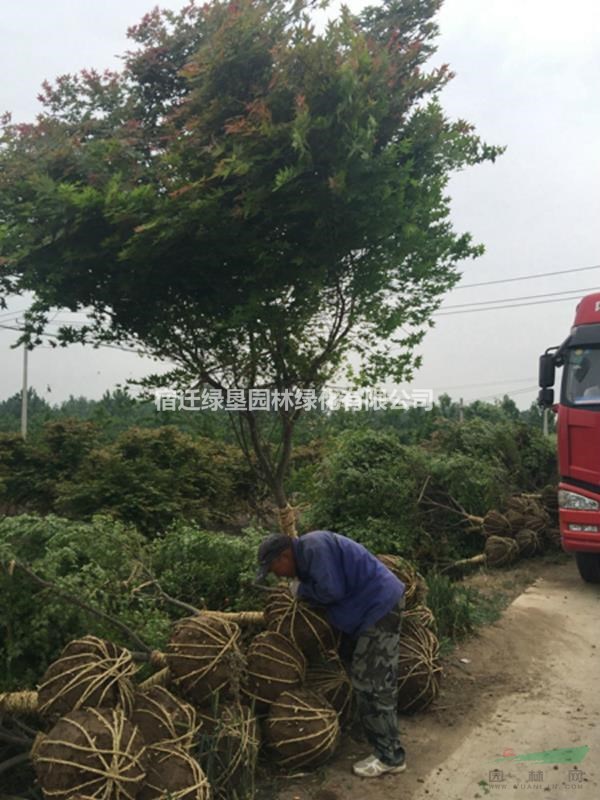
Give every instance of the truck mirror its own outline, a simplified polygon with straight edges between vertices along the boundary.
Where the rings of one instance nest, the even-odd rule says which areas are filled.
[[[538,405],[544,408],[549,408],[553,406],[554,402],[554,389],[547,387],[545,387],[540,389],[538,396]]]
[[[554,386],[555,381],[555,363],[554,356],[548,353],[546,353],[540,356],[539,365],[539,387],[543,389]]]

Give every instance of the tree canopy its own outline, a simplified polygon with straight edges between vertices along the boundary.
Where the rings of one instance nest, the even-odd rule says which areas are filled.
[[[190,4],[177,13],[155,9],[128,33],[133,44],[118,72],[87,70],[43,84],[41,113],[32,124],[18,124],[5,117],[0,142],[0,297],[31,292],[35,299],[26,317],[26,341],[39,342],[52,308],[86,311],[88,324],[60,328],[60,342],[115,342],[136,346],[174,366],[167,375],[150,376],[145,384],[284,389],[318,388],[342,371],[360,384],[407,379],[418,360],[413,354],[445,292],[458,281],[457,262],[482,252],[467,234],[455,232],[449,218],[448,178],[456,170],[495,158],[501,150],[484,144],[465,120],[448,120],[437,97],[452,75],[447,67],[427,68],[437,31],[435,16],[441,0],[389,0],[355,15],[345,9],[321,31],[313,25],[311,0],[217,0],[201,5]],[[259,411],[238,415],[240,441],[257,455],[256,462],[281,507],[286,502],[282,481],[289,459],[293,426],[299,410],[276,409],[282,447],[269,447]]]

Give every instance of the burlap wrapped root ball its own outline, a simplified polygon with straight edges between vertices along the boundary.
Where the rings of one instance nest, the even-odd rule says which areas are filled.
[[[57,660],[50,664],[41,680],[38,690],[38,712],[52,722],[71,711],[86,707],[122,707],[127,716],[131,713],[133,692],[131,680],[137,669],[128,651],[108,641],[90,636],[68,642]]]
[[[540,536],[534,530],[524,529],[516,534],[515,538],[519,551],[519,555],[522,557],[531,557],[540,552],[542,548]]]
[[[248,648],[246,654],[246,667],[242,684],[243,694],[252,702],[257,713],[264,713],[282,691],[299,687],[304,680],[306,669],[306,660],[303,653],[294,642],[276,631],[266,631],[257,635]]]
[[[251,709],[240,704],[222,705],[218,710],[210,709],[198,709],[200,724],[194,754],[205,771],[216,797],[230,798],[233,794],[237,800],[254,797],[255,774],[260,744],[260,738],[257,720]]]
[[[138,726],[147,745],[164,745],[177,746],[189,751],[193,744],[198,728],[197,716],[194,707],[173,694],[162,686],[157,685],[138,690],[134,696],[134,704],[131,721]]]
[[[239,689],[239,681],[243,667],[244,659],[239,647],[240,629],[238,625],[223,619],[206,615],[198,615],[180,620],[175,626],[170,640],[167,646],[167,661],[174,683],[188,699],[197,704],[206,703],[216,692],[222,698],[236,696]]]
[[[513,563],[519,557],[519,548],[514,538],[506,537],[491,536],[486,539],[484,550],[487,564],[492,567],[502,567]]]
[[[211,788],[207,777],[197,761],[183,748],[172,745],[156,745],[148,748],[148,757],[149,765],[147,774],[137,795],[137,800],[209,800],[211,796]]]
[[[266,739],[278,765],[287,769],[314,767],[323,763],[333,755],[340,737],[340,727],[337,714],[330,704],[326,702],[322,696],[307,689],[299,689],[282,693],[276,701],[271,705],[264,729]]]
[[[121,709],[91,709],[72,711],[60,719],[49,732],[36,743],[32,756],[33,763],[42,792],[47,800],[70,800],[75,794],[100,800],[135,800],[146,774],[148,761],[145,743],[139,729],[128,720]]]
[[[265,617],[267,629],[281,634],[294,643],[305,655],[309,661],[336,650],[339,638],[334,632],[326,617],[325,611],[310,604],[294,598],[287,589],[283,588],[271,592],[265,606]]]
[[[349,723],[352,715],[353,703],[353,693],[351,680],[340,658],[320,662],[309,667],[306,674],[306,688],[322,696],[334,709],[338,715],[339,722],[342,726]]]
[[[415,622],[409,626],[407,630],[403,628],[400,641],[400,648],[398,674],[398,712],[403,713],[411,713],[424,710],[438,697],[442,670],[439,655],[439,643],[435,634],[424,625],[420,625]]]
[[[425,580],[413,564],[399,555],[382,554],[384,555],[377,555],[378,560],[382,562],[395,576],[405,584],[405,600],[407,609],[411,608],[425,601],[427,594],[427,585]]]

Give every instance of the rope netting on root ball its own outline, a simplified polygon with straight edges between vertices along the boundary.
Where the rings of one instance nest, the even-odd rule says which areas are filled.
[[[282,691],[300,686],[304,679],[306,668],[306,660],[302,652],[292,640],[275,631],[266,631],[257,635],[248,648],[246,655],[246,668],[242,683],[242,693],[254,702],[256,711],[262,714]]]
[[[400,580],[405,584],[405,600],[407,609],[425,601],[427,594],[427,585],[422,575],[417,571],[416,567],[407,560],[400,556],[396,555],[382,554],[384,555],[377,555],[378,560],[382,563]]]
[[[484,550],[487,564],[492,567],[500,567],[508,565],[514,562],[519,557],[519,548],[517,543],[513,538],[507,537],[491,536],[486,539]]]
[[[423,625],[411,624],[409,629],[401,634],[398,676],[398,710],[402,713],[411,713],[425,709],[438,697],[442,670],[439,656],[439,641],[433,632]]]
[[[139,730],[128,720],[120,709],[90,709],[71,712],[59,720],[47,735],[42,735],[32,751],[32,759],[41,789],[46,800],[68,800],[77,794],[100,800],[135,800],[144,779],[148,765],[145,743]]]
[[[217,692],[223,697],[235,697],[239,690],[239,684],[244,662],[243,656],[239,647],[240,629],[238,625],[216,617],[205,615],[198,615],[180,620],[176,624],[167,647],[166,658],[174,683],[188,699],[197,704],[205,703]]]
[[[352,711],[353,692],[350,678],[340,659],[336,658],[314,664],[307,669],[306,678],[306,688],[320,695],[333,707],[337,714],[341,725],[345,725],[350,722]]]
[[[271,749],[279,766],[290,769],[304,767],[312,767],[322,764],[334,753],[340,737],[340,727],[337,714],[330,704],[320,695],[308,689],[300,689],[282,693],[271,706],[264,726],[265,738]]]
[[[216,796],[223,799],[250,800],[254,797],[256,766],[260,744],[260,738],[257,720],[251,709],[240,704],[223,705],[217,709],[198,709],[200,727],[194,750],[194,754],[205,771]]]
[[[211,788],[207,777],[199,764],[185,749],[171,745],[156,745],[148,748],[148,770],[136,800],[208,800],[211,796]]]
[[[281,634],[294,643],[304,654],[309,661],[323,654],[334,652],[337,648],[338,638],[327,620],[324,610],[313,606],[300,600],[295,599],[287,589],[281,588],[271,592],[265,607],[265,617],[268,630],[275,631]]]
[[[50,664],[41,680],[38,691],[38,712],[51,721],[71,711],[86,707],[122,707],[127,715],[131,712],[133,692],[131,680],[137,670],[130,653],[126,650],[108,641],[91,636],[87,636],[68,643],[57,660]]]
[[[194,707],[176,696],[162,686],[156,685],[144,690],[137,690],[134,696],[134,705],[131,721],[138,726],[147,745],[164,745],[177,746],[189,751],[192,746],[198,727],[197,716]]]
[[[542,545],[540,536],[533,530],[523,529],[516,534],[515,538],[518,548],[520,557],[531,557],[542,550]]]
[[[437,629],[435,618],[432,610],[424,604],[420,604],[410,609],[403,612],[402,617],[402,635],[410,635],[411,631],[416,627],[425,627],[435,633]]]

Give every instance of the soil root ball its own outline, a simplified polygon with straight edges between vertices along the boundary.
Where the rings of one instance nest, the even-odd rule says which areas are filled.
[[[437,629],[437,626],[433,612],[429,607],[423,604],[420,604],[410,609],[403,612],[402,619],[402,636],[410,636],[416,627],[425,627],[435,633]]]
[[[68,642],[57,660],[50,665],[42,678],[38,692],[38,710],[41,715],[52,721],[74,710],[87,707],[122,707],[127,716],[131,713],[133,690],[131,679],[137,670],[130,653],[126,650],[108,641],[90,636]]]
[[[173,683],[180,688],[184,695],[195,703],[201,704],[207,702],[217,691],[222,697],[235,696],[239,687],[239,679],[242,671],[243,657],[239,647],[240,629],[237,624],[206,615],[198,615],[180,620],[176,625],[167,648],[167,662],[173,678]]]
[[[306,688],[320,695],[333,707],[337,714],[341,725],[349,724],[352,712],[353,693],[351,679],[339,658],[334,660],[324,661],[309,667],[306,674]]]
[[[145,690],[138,690],[134,697],[134,709],[131,718],[132,722],[138,726],[147,745],[163,745],[178,746],[189,751],[192,746],[198,727],[196,712],[194,707],[174,695],[164,687],[156,685]]]
[[[149,767],[147,775],[137,796],[137,800],[209,800],[211,793],[209,782],[204,772],[196,760],[184,749],[176,746],[168,745],[156,745],[148,748]]]
[[[137,727],[127,720],[121,709],[91,709],[72,711],[60,719],[48,733],[36,743],[32,757],[34,766],[42,792],[48,800],[69,800],[75,795],[82,795],[100,800],[134,800],[145,777],[148,763],[145,743]]]
[[[282,691],[298,687],[304,679],[306,668],[306,660],[303,653],[292,641],[276,631],[267,631],[257,635],[247,650],[246,659],[247,664],[243,684],[243,691],[246,696],[255,702],[255,707],[258,712],[264,712]]]
[[[519,549],[519,554],[524,557],[531,557],[541,550],[541,543],[538,534],[533,530],[524,529],[516,533],[515,540]]]
[[[301,689],[282,693],[276,701],[271,705],[265,726],[265,737],[275,755],[278,765],[289,769],[311,767],[321,764],[327,760],[334,752],[339,740],[340,728],[336,712],[321,696],[307,689]]]
[[[488,565],[492,567],[499,567],[511,564],[518,558],[519,552],[519,547],[514,539],[507,537],[489,536],[485,543],[484,551],[486,555]]]
[[[230,798],[235,791],[235,797],[254,797],[255,772],[260,744],[260,739],[257,719],[249,708],[240,704],[224,705],[217,709],[198,709],[200,727],[194,754],[205,771],[217,797]]]
[[[294,598],[286,588],[272,592],[265,606],[265,616],[268,630],[275,631],[281,634],[291,641],[304,653],[308,660],[336,650],[338,637],[334,633],[326,617],[324,610]]]
[[[410,633],[401,636],[400,647],[398,690],[398,710],[402,713],[412,713],[427,708],[438,696],[442,670],[439,655],[439,643],[437,638],[426,626],[414,624],[411,628]]]
[[[408,609],[425,601],[427,594],[427,585],[423,576],[419,573],[414,565],[409,561],[400,556],[387,554],[377,555],[378,560],[382,562],[395,576],[405,584],[405,594],[406,608]]]

